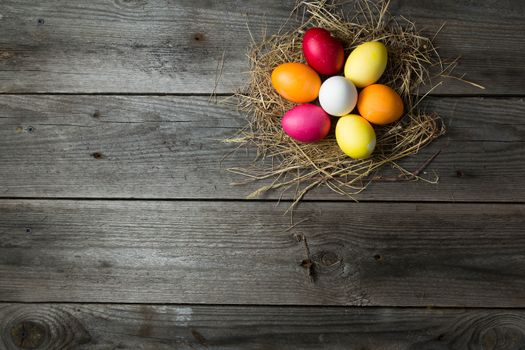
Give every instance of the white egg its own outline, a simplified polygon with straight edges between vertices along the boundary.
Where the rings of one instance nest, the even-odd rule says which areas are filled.
[[[321,86],[319,93],[319,101],[322,108],[329,114],[335,116],[342,116],[350,113],[356,105],[358,96],[356,88],[352,82],[344,77],[340,76],[333,76],[326,80]]]

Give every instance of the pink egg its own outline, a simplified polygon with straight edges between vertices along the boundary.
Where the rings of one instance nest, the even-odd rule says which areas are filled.
[[[303,39],[303,53],[308,64],[319,73],[325,75],[333,75],[338,73],[342,69],[344,62],[344,51],[342,43],[332,36],[330,32],[322,28],[310,28],[305,33]]]
[[[286,112],[281,121],[282,127],[285,133],[294,139],[305,143],[318,141],[324,138],[329,132],[331,123],[328,115],[321,107],[311,104],[303,104],[293,108],[287,112]]]

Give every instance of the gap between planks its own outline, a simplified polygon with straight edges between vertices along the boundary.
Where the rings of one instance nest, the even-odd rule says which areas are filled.
[[[170,96],[179,97],[231,97],[235,95],[235,93],[216,93],[212,94],[208,93],[190,92],[168,93],[146,92],[68,92],[0,92],[0,96],[41,96],[43,95],[56,96],[122,96],[139,97],[143,96],[145,97],[149,96],[156,97]],[[521,98],[525,97],[525,94],[458,94],[436,93],[427,96],[429,97],[436,98],[456,98],[460,99],[469,98],[482,98],[505,99]],[[415,94],[412,96],[423,96],[423,94]]]
[[[452,310],[479,311],[485,311],[490,310],[497,311],[520,310],[525,310],[525,306],[511,306],[489,307],[477,306],[473,307],[467,306],[436,306],[430,305],[426,306],[378,305],[365,305],[361,306],[343,305],[316,305],[294,304],[244,304],[222,303],[190,303],[150,302],[103,302],[83,301],[79,302],[75,301],[59,301],[55,300],[39,301],[12,301],[0,300],[0,305],[44,305],[48,304],[59,305],[94,305],[109,306],[113,305],[118,306],[163,306],[161,305],[176,307],[217,307],[240,308],[238,309],[247,308],[302,309],[321,309],[325,308],[336,309],[358,309],[377,310],[386,309],[409,310],[437,310],[441,311]]]
[[[257,198],[246,199],[238,198],[158,198],[152,197],[138,198],[116,197],[85,197],[81,198],[77,197],[4,197],[0,196],[0,200],[46,201],[52,200],[55,201],[93,201],[118,201],[141,202],[234,202],[244,203],[247,202],[266,202],[273,203],[277,206],[281,203],[292,203],[296,201],[291,199]],[[334,204],[347,202],[352,203],[382,204],[381,203],[389,204],[393,203],[406,204],[448,204],[475,205],[479,204],[494,205],[516,205],[525,204],[525,201],[453,201],[427,200],[423,201],[405,200],[363,200],[341,199],[312,199],[304,198],[299,203],[332,203]],[[343,196],[340,198],[347,198]]]

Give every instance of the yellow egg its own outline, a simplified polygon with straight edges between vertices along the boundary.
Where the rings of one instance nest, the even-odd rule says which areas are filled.
[[[386,68],[387,60],[387,48],[380,42],[366,42],[355,48],[350,54],[345,64],[344,71],[345,77],[352,81],[354,85],[360,88],[365,87],[374,83],[380,78]]]
[[[376,144],[376,137],[374,129],[368,121],[360,116],[355,114],[350,114],[340,118],[337,122],[335,132],[337,142],[342,151],[349,156],[356,159],[366,158],[372,154]]]

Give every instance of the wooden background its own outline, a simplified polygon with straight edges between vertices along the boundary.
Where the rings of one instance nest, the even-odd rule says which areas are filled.
[[[525,349],[525,144],[525,23],[524,1],[391,0],[391,12],[411,18],[430,35],[446,23],[436,42],[443,57],[462,57],[456,72],[483,86],[484,90],[449,79],[426,100],[426,107],[444,117],[449,132],[417,156],[402,163],[411,170],[439,149],[441,153],[425,171],[441,177],[438,186],[421,182],[373,184],[355,203],[323,189],[310,193],[295,214],[295,221],[310,219],[288,231],[290,217],[282,215],[290,197],[277,207],[273,193],[257,200],[244,200],[256,186],[231,187],[240,178],[223,169],[249,163],[253,154],[240,152],[220,163],[220,159],[232,149],[220,142],[244,124],[243,117],[230,108],[208,102],[213,89],[223,97],[232,94],[246,80],[249,27],[255,37],[278,31],[294,6],[295,1],[127,0],[0,0],[0,349],[345,349],[360,350]],[[224,56],[223,75],[216,87],[217,67]]]

